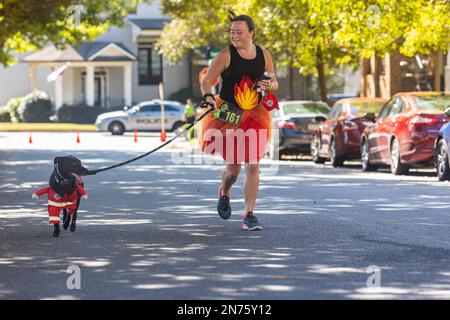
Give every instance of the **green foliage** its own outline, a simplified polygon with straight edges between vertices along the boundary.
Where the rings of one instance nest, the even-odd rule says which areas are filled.
[[[9,112],[9,108],[8,110],[7,106],[0,106],[0,122],[10,122],[11,120]]]
[[[319,56],[321,61],[330,66],[339,65],[357,65],[361,55],[368,57],[376,54],[381,56],[398,48],[404,54],[428,53],[440,49],[446,52],[450,42],[450,2],[446,0],[271,0],[227,0],[219,1],[193,0],[189,1],[161,0],[163,11],[172,18],[172,22],[166,26],[164,35],[159,42],[160,52],[173,62],[177,61],[185,54],[197,47],[207,44],[224,46],[228,41],[228,36],[222,31],[229,27],[227,10],[232,9],[239,14],[248,14],[254,18],[256,26],[256,42],[265,47],[272,53],[278,65],[288,65],[298,68],[302,74],[315,73]]]
[[[70,44],[75,44],[81,41],[89,41],[106,31],[112,25],[123,25],[124,19],[141,1],[137,0],[111,0],[107,1],[101,0],[47,0],[43,1],[31,0],[1,0],[0,5],[0,64],[7,66],[12,64],[16,61],[12,52],[25,52],[38,49],[51,42],[60,48]]]
[[[162,54],[167,58],[169,62],[174,63],[178,61],[187,53],[198,47],[209,45],[215,45],[222,46],[226,45],[228,38],[226,30],[229,26],[227,9],[231,8],[239,1],[233,0],[199,0],[191,1],[161,0],[161,10],[173,20],[164,27],[163,34],[165,35],[158,40],[157,47]]]
[[[416,12],[417,14],[416,18],[412,20],[412,23],[408,25],[404,36],[405,40],[400,50],[404,54],[410,56],[418,53],[427,54],[438,50],[447,51],[450,43],[450,3],[448,0],[428,1],[423,1],[417,1],[422,4]]]
[[[10,115],[11,122],[16,123],[20,122],[21,121],[20,118],[18,111],[18,107],[19,107],[23,99],[23,97],[16,97],[18,98],[13,98],[8,101],[6,105]]]
[[[52,113],[53,107],[48,95],[44,92],[36,90],[24,97],[17,110],[19,115],[22,122],[34,122],[39,123],[50,122],[50,117]]]

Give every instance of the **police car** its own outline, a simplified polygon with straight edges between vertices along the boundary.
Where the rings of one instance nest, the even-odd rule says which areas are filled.
[[[161,100],[153,100],[142,102],[130,108],[125,107],[123,111],[117,111],[100,114],[97,118],[95,124],[97,131],[108,131],[115,135],[122,135],[124,132],[137,130],[142,131],[146,131],[161,130]],[[174,131],[184,123],[184,105],[175,101],[164,101],[164,107],[165,129]]]

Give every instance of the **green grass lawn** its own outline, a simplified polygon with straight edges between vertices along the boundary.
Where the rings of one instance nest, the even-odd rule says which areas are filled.
[[[64,123],[20,123],[0,122],[0,131],[96,131],[95,125],[78,124]]]

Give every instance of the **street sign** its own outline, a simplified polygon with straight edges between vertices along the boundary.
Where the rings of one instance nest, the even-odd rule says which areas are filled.
[[[218,50],[211,50],[210,53],[210,58],[212,58],[219,54],[221,52]]]

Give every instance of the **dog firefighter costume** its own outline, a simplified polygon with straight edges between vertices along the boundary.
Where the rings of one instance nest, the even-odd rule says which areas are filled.
[[[60,213],[62,209],[67,209],[72,217],[77,207],[78,198],[79,194],[83,199],[87,199],[87,193],[84,189],[80,184],[75,184],[75,188],[73,193],[69,194],[65,194],[62,196],[55,191],[50,185],[48,187],[42,188],[36,191],[33,195],[33,200],[47,193],[48,201],[49,224],[54,224],[55,229],[54,236],[59,236]]]

